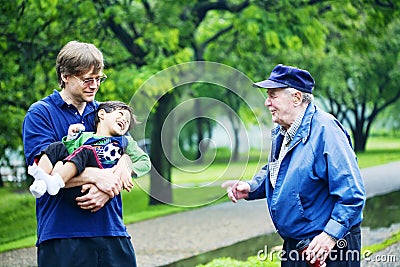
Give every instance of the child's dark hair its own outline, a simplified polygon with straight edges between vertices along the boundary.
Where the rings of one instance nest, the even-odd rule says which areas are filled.
[[[116,110],[125,110],[129,111],[130,115],[130,123],[128,131],[132,129],[134,125],[138,124],[137,117],[135,116],[131,107],[123,102],[119,101],[107,101],[105,102],[101,102],[98,107],[97,111],[101,110],[101,109],[105,110],[106,113],[110,113]],[[100,119],[97,113],[94,120],[95,126],[96,128],[98,124],[99,123]]]

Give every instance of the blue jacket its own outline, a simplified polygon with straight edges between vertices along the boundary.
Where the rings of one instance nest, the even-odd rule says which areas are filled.
[[[281,164],[276,183],[275,190],[271,185],[269,177],[268,164],[249,182],[251,189],[248,200],[267,197],[268,207],[273,222],[279,234],[284,238],[301,239],[314,237],[323,231],[338,239],[344,237],[349,231],[352,226],[359,224],[362,220],[362,210],[365,203],[365,191],[360,171],[358,167],[356,156],[352,148],[350,136],[342,125],[332,116],[310,103],[307,108],[300,127],[290,145],[289,149]],[[272,130],[272,144],[269,162],[278,155],[280,147],[277,143],[282,142],[283,136],[279,133],[280,125]]]

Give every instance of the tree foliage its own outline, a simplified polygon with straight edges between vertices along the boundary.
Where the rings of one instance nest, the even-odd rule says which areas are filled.
[[[142,0],[15,0],[2,3],[0,17],[0,48],[3,55],[0,60],[0,158],[4,158],[6,149],[17,149],[21,147],[21,126],[24,115],[30,104],[48,94],[57,87],[54,66],[57,53],[66,42],[74,39],[96,44],[104,53],[106,64],[106,74],[110,77],[98,92],[98,100],[118,99],[128,102],[139,87],[154,74],[171,66],[190,61],[213,61],[232,66],[255,80],[265,79],[276,64],[282,63],[308,69],[316,79],[315,93],[321,100],[327,110],[335,115],[350,128],[354,138],[356,150],[363,151],[371,128],[377,117],[400,98],[399,77],[400,26],[397,2],[388,0],[307,1],[245,0],[196,0],[158,1]],[[153,144],[157,144],[160,133],[160,119],[183,99],[207,94],[206,86],[193,86],[187,91],[174,90],[170,92],[173,97],[160,95],[160,88],[153,86],[147,93],[161,100],[155,105],[147,125]],[[154,191],[170,191],[170,167],[163,155],[152,163],[167,183],[159,179],[151,186],[162,185]],[[222,90],[211,96],[230,104],[233,110],[242,116],[247,116],[242,104]],[[204,120],[199,119],[195,139],[201,141],[203,131],[211,126]],[[151,147],[153,155],[162,155],[162,149],[156,145]],[[133,103],[136,110],[146,108],[144,103]],[[172,195],[159,197],[166,202],[172,201]],[[173,88],[174,81],[164,81]]]

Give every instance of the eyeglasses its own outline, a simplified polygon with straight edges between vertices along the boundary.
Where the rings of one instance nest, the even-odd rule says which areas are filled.
[[[82,80],[82,79],[77,77],[74,75],[72,76],[81,82],[83,86],[87,86],[91,84],[96,81],[96,84],[99,84],[104,82],[107,78],[107,77],[104,73],[102,76],[95,78],[89,78]]]

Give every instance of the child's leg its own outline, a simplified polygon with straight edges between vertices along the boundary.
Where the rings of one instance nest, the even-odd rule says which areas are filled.
[[[48,156],[46,155],[48,154],[42,154],[42,155],[37,163],[38,166],[42,169],[48,174],[52,174],[51,173],[53,169],[53,165]]]
[[[59,161],[54,167],[52,171],[52,175],[57,174],[59,174],[64,182],[65,183],[67,183],[70,179],[74,177],[78,174],[78,170],[75,164],[75,163],[67,161],[68,162],[63,163],[63,161]]]
[[[50,195],[54,195],[57,194],[60,189],[61,188],[65,186],[65,184],[63,180],[59,174],[50,175],[46,173],[43,169],[38,166],[34,164],[34,165],[28,167],[28,173],[36,179],[34,180],[41,180],[45,182],[46,183],[47,191]],[[36,198],[36,195],[32,192],[35,196]],[[31,189],[35,189],[34,187]]]
[[[75,175],[80,175],[84,170],[87,167],[94,167],[103,168],[101,163],[97,155],[96,151],[92,146],[88,145],[83,145],[77,149],[70,155],[63,160],[65,164],[69,162],[70,163],[75,165],[77,170],[77,174]]]
[[[52,167],[53,168],[57,163],[57,162],[61,161],[69,155],[68,151],[65,146],[62,142],[57,142],[50,144],[47,148],[43,150],[42,155],[45,154],[48,158]],[[49,174],[52,172],[48,172]]]
[[[97,167],[102,168],[101,164],[93,147],[87,145],[83,145],[77,149],[70,155],[69,155],[62,161],[57,162],[52,171],[53,176],[57,174],[61,177],[64,183],[66,183],[71,179],[76,176],[81,174],[86,167]]]
[[[41,152],[41,154],[35,157],[35,162],[38,163],[28,167],[28,173],[36,179],[30,187],[31,193],[37,198],[41,197],[47,190],[49,194],[54,195],[58,193],[59,189],[65,186],[64,182],[59,175],[53,176],[47,175],[52,172],[53,166],[59,161],[68,156],[68,152],[65,146],[62,142],[56,142],[49,145],[46,149]]]
[[[47,192],[51,195],[57,194],[59,190],[65,186],[65,183],[75,176],[80,174],[86,167],[97,167],[102,168],[102,166],[93,147],[85,145],[79,148],[69,155],[61,162],[60,161],[56,163],[52,171],[52,175],[47,174],[43,169],[38,166],[34,165],[28,167],[28,173],[34,177],[38,180],[45,180],[47,187]],[[53,162],[55,162],[55,156],[51,157],[48,157],[49,160],[44,159],[43,164],[46,169]],[[58,146],[57,150],[61,148]],[[50,153],[48,151],[44,153]],[[54,153],[48,154],[53,155]],[[36,196],[36,195],[32,192]]]

